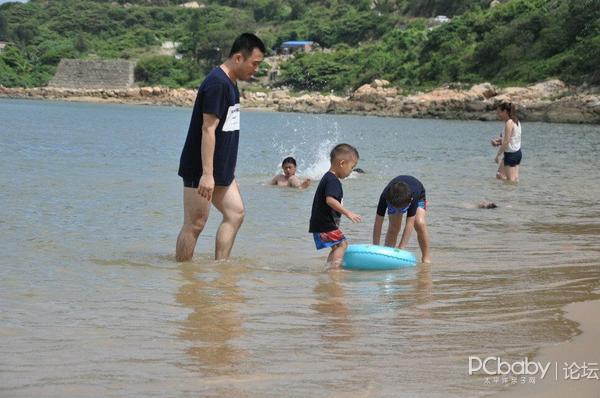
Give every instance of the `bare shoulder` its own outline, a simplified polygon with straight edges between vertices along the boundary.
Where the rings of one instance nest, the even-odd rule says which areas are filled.
[[[271,180],[272,185],[281,185],[284,181],[287,185],[287,180],[286,180],[284,175],[282,174],[280,174],[273,177],[272,182]]]
[[[309,178],[304,179],[294,175],[289,178],[289,182],[290,186],[298,188],[306,188],[310,185],[311,181]]]
[[[297,176],[295,175],[291,175],[288,180],[289,186],[295,187],[299,187],[301,183],[301,179]]]

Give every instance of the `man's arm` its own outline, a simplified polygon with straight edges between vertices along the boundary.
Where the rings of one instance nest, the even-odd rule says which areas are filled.
[[[211,201],[215,185],[213,173],[213,165],[215,145],[216,140],[215,135],[216,129],[219,123],[219,119],[214,114],[203,113],[203,120],[202,131],[201,150],[203,174],[200,179],[198,189],[198,193],[209,201]]]
[[[290,178],[289,176],[288,182],[289,186],[294,187],[296,188],[301,186],[302,182],[297,176],[293,175]]]
[[[301,180],[298,176],[294,175],[290,177],[288,181],[290,186],[297,188],[306,188],[310,183],[310,179]]]

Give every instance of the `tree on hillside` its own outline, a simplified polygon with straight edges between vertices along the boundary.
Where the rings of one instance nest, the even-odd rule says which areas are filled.
[[[0,14],[0,40],[7,40],[8,30],[8,22],[5,16],[1,13]]]
[[[83,53],[87,52],[89,48],[88,44],[84,37],[82,33],[80,33],[75,40],[74,45],[74,47],[78,52]]]
[[[414,16],[429,17],[433,17],[437,15],[443,15],[452,16],[461,14],[467,11],[479,8],[488,8],[490,1],[488,0],[396,0],[397,8],[407,15]]]

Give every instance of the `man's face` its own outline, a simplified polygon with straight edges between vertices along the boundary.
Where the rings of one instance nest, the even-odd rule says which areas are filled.
[[[296,167],[294,164],[290,163],[285,163],[282,168],[284,173],[286,177],[290,177],[296,174]]]
[[[239,80],[247,81],[251,79],[253,75],[257,72],[260,65],[265,55],[258,49],[255,47],[249,57],[245,58],[242,53],[235,54],[236,67],[236,75]]]

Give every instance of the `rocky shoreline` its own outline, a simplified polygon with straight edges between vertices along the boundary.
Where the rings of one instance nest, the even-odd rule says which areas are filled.
[[[371,84],[364,85],[346,97],[316,93],[297,94],[286,90],[256,91],[242,90],[242,106],[276,111],[311,113],[353,114],[411,118],[428,118],[474,120],[497,120],[495,110],[498,104],[504,101],[517,103],[522,120],[564,123],[577,123],[600,124],[600,90],[593,88],[570,87],[560,80],[552,80],[525,87],[498,88],[486,82],[466,89],[443,87],[431,91],[406,94],[382,80],[376,80]],[[72,89],[45,87],[39,88],[7,88],[0,86],[0,97],[135,104],[179,106],[193,106],[196,90],[146,87],[117,90],[93,89]]]

